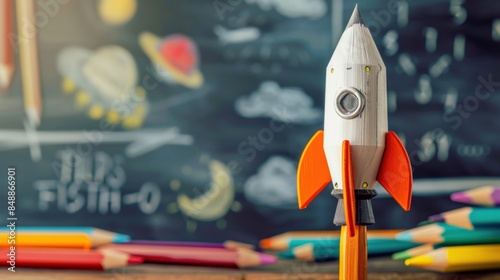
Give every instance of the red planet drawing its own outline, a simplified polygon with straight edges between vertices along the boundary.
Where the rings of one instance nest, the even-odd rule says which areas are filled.
[[[161,69],[166,71],[169,76],[171,76],[172,80],[180,84],[193,89],[198,88],[203,84],[203,76],[199,69],[199,53],[195,43],[187,36],[179,34],[170,35],[162,39],[151,33],[147,32],[142,32],[139,37],[139,42],[141,47],[154,64],[158,65]]]

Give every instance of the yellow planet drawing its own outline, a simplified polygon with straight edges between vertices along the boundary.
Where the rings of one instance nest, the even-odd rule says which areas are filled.
[[[78,47],[69,47],[62,50],[58,57],[57,63],[59,72],[63,76],[62,89],[65,94],[75,93],[75,108],[86,110],[89,117],[96,120],[105,119],[111,124],[121,124],[126,129],[136,129],[141,127],[149,108],[145,90],[137,85],[138,81],[138,70],[134,59],[130,53],[121,46],[109,45],[100,48],[94,51]]]
[[[126,23],[132,19],[136,12],[137,8],[137,0],[100,0],[98,4],[98,11],[100,16],[103,21],[110,25],[122,25]]]
[[[162,39],[151,33],[147,32],[140,33],[139,40],[140,46],[153,63],[157,65],[169,75],[173,78],[166,81],[169,82],[174,81],[189,88],[195,89],[201,87],[203,83],[203,76],[198,67],[199,61],[197,48],[193,41],[184,35],[176,34],[168,36]]]

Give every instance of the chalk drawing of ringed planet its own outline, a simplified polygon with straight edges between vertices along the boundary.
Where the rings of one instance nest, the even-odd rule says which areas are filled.
[[[75,94],[75,104],[77,108],[86,110],[89,117],[96,120],[106,118],[110,124],[122,124],[125,129],[135,129],[140,128],[148,112],[149,104],[147,100],[145,90],[137,85],[138,79],[138,72],[135,60],[131,53],[123,47],[116,45],[101,46],[95,51],[80,47],[68,47],[62,50],[57,57],[57,66],[60,73],[63,77],[62,88],[65,94]]]
[[[151,33],[147,32],[142,32],[139,37],[139,43],[141,47],[146,54],[157,67],[157,74],[166,81],[171,83],[173,82],[178,83],[187,87],[195,89],[200,87],[203,83],[203,76],[199,69],[199,52],[194,42],[189,38],[183,35],[177,34],[168,36],[162,39]]]

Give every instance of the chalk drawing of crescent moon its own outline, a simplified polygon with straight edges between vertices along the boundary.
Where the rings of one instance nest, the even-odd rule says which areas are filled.
[[[189,232],[195,232],[199,222],[214,222],[218,229],[223,229],[227,227],[227,223],[224,217],[229,211],[234,212],[239,212],[242,207],[241,203],[235,200],[236,189],[234,185],[234,181],[230,171],[224,164],[219,161],[211,159],[207,154],[201,154],[199,161],[201,164],[207,166],[210,172],[210,178],[209,185],[204,192],[196,192],[197,188],[192,190],[196,193],[201,193],[194,198],[191,198],[185,194],[179,192],[182,184],[180,180],[173,178],[170,183],[170,189],[178,194],[175,201],[168,204],[166,210],[168,214],[182,213],[186,222],[186,230]],[[182,167],[181,172],[188,177],[192,170],[189,165]]]
[[[224,216],[230,209],[234,200],[235,193],[233,179],[229,171],[225,165],[220,162],[212,159],[209,163],[209,167],[211,175],[211,180],[210,189],[197,197],[192,199],[184,194],[179,194],[177,197],[177,202],[180,210],[186,215],[194,219],[201,221],[214,221]]]

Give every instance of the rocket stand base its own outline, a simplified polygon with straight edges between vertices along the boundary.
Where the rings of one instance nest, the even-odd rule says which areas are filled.
[[[375,223],[375,219],[373,213],[371,202],[370,200],[377,195],[377,190],[367,190],[355,189],[356,207],[356,225],[371,225]],[[344,208],[343,191],[338,189],[334,189],[331,194],[339,200],[337,206],[334,218],[333,223],[338,226],[342,226],[346,225],[346,221],[345,217]]]

